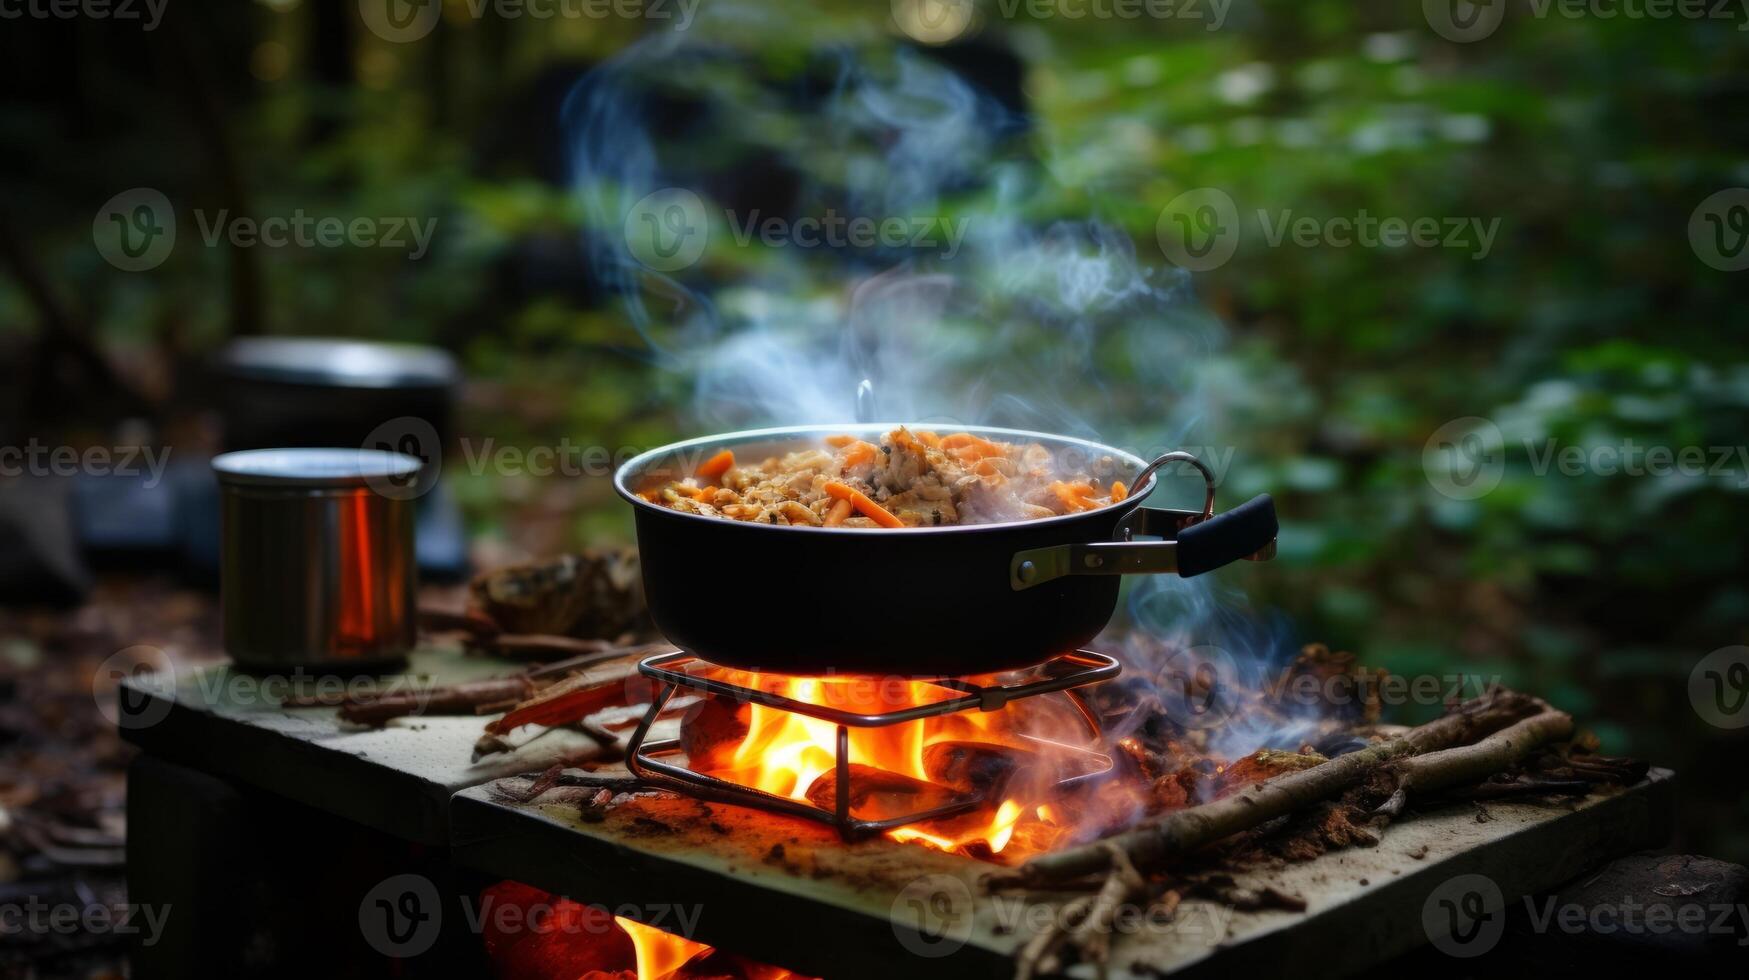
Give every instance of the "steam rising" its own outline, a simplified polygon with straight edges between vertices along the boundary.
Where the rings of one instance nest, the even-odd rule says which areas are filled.
[[[853,421],[859,381],[871,380],[883,416],[941,428],[956,422],[1026,428],[1092,438],[1146,455],[1183,445],[1219,445],[1205,431],[1199,369],[1222,344],[1222,330],[1193,300],[1185,275],[1139,253],[1129,233],[1099,220],[1049,220],[1048,167],[1027,135],[1026,121],[926,54],[881,48],[822,52],[802,73],[823,85],[768,78],[754,54],[717,38],[707,13],[687,36],[662,35],[633,46],[582,81],[566,107],[576,191],[589,221],[588,251],[595,274],[618,298],[660,368],[691,386],[693,421],[701,430]],[[1234,672],[1259,676],[1281,647],[1278,626],[1259,624],[1238,595],[1218,593],[1218,574],[1190,580],[1158,575],[1129,589],[1128,618],[1167,647],[1219,646]],[[727,230],[757,208],[759,220],[829,215],[903,220],[918,228],[964,228],[961,245],[827,249],[735,241]],[[635,201],[666,187],[687,187],[702,198],[713,231],[701,262],[673,273],[652,272],[630,252],[621,230]],[[1238,725],[1220,735],[1221,746],[1235,753],[1294,740],[1295,732],[1246,730]],[[790,194],[751,194],[735,177],[752,175],[774,186],[795,175]],[[650,121],[680,103],[689,124],[653,133]],[[1161,665],[1131,660],[1126,683],[1154,683]],[[1201,490],[1174,483],[1168,505],[1188,506]]]

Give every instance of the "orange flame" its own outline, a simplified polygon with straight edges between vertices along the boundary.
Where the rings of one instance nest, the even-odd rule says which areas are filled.
[[[683,938],[625,917],[615,916],[613,920],[630,935],[636,954],[638,980],[666,980],[697,956],[710,950],[710,946]]]
[[[834,723],[754,703],[748,707],[748,730],[739,743],[692,764],[716,776],[781,797],[805,802],[816,781],[834,779],[838,727]],[[1035,755],[1053,744],[1021,735],[1013,710],[1018,704],[996,712],[971,710],[879,727],[848,728],[849,762],[936,786],[925,762],[927,747],[942,742],[973,743],[1018,747]],[[864,713],[875,713],[962,696],[958,692],[924,681],[854,677],[805,678],[732,672],[734,683],[758,687],[802,702]],[[889,838],[955,852],[980,844],[990,854],[1003,853],[1023,820],[1033,821],[1047,838],[1055,836],[1055,825],[1036,811],[1042,800],[1007,798],[982,820],[964,818],[939,821],[934,825],[902,827],[888,832]],[[955,794],[951,788],[941,787],[943,798]]]
[[[631,938],[635,950],[637,980],[683,980],[690,975],[689,965],[715,952],[714,947],[687,939],[625,917],[615,916],[614,920]],[[737,959],[740,973],[750,980],[809,980],[783,968]]]

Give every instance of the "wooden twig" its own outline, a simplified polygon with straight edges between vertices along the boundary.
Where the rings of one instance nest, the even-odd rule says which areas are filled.
[[[1098,873],[1110,867],[1109,843],[1121,849],[1136,866],[1146,868],[1188,853],[1214,841],[1335,796],[1386,763],[1460,745],[1498,730],[1536,709],[1536,700],[1501,690],[1461,704],[1445,716],[1396,738],[1338,757],[1310,769],[1289,773],[1255,785],[1215,802],[1178,811],[1104,841],[1036,857],[1018,869],[1022,881],[1036,885]]]
[[[338,714],[341,720],[357,724],[379,725],[394,718],[415,715],[472,715],[478,705],[515,698],[527,698],[535,688],[526,678],[515,676],[507,678],[497,678],[417,691],[398,692],[369,700],[349,700],[340,704]]]
[[[1070,939],[1079,950],[1083,959],[1094,964],[1102,977],[1106,975],[1113,927],[1116,918],[1126,904],[1142,899],[1147,891],[1147,882],[1122,849],[1114,845],[1108,845],[1111,872],[1082,922],[1073,931]]]
[[[1064,905],[1059,913],[1057,922],[1034,935],[1016,956],[1016,980],[1028,980],[1042,973],[1056,973],[1060,963],[1059,950],[1069,940],[1073,928],[1085,918],[1094,901],[1093,896],[1082,896]]]
[[[1396,790],[1376,812],[1387,817],[1398,815],[1411,794],[1433,792],[1444,788],[1477,782],[1511,768],[1548,743],[1571,738],[1574,723],[1570,715],[1553,709],[1540,700],[1527,699],[1540,709],[1538,713],[1491,734],[1472,744],[1456,746],[1399,760],[1395,764],[1399,776]]]
[[[503,735],[523,725],[538,724],[549,727],[574,723],[601,709],[621,702],[625,696],[626,683],[637,676],[636,664],[623,660],[617,660],[575,674],[545,688],[540,693],[498,719],[487,724],[486,733],[493,735]]]

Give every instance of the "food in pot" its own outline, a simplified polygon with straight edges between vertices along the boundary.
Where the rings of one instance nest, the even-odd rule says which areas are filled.
[[[726,448],[704,460],[684,479],[662,481],[640,493],[646,500],[685,512],[767,524],[857,528],[899,528],[981,524],[1044,518],[1108,506],[1126,498],[1127,488],[1121,477],[1131,468],[1113,455],[1065,460],[1043,444],[996,441],[966,432],[942,435],[900,427],[881,436],[878,444],[850,435],[830,436],[820,445],[743,464]]]

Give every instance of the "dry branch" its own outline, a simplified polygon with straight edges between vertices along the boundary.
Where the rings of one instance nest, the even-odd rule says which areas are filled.
[[[1177,811],[1155,821],[1103,841],[1036,857],[1018,869],[1020,882],[1036,885],[1097,874],[1111,867],[1109,845],[1119,847],[1136,866],[1147,868],[1190,852],[1212,842],[1336,796],[1385,763],[1461,745],[1498,730],[1536,710],[1540,703],[1523,695],[1503,691],[1491,693],[1459,705],[1442,718],[1416,728],[1402,736],[1336,758],[1315,767],[1259,783],[1216,802]]]
[[[1378,812],[1391,817],[1399,813],[1411,794],[1424,793],[1480,781],[1515,766],[1546,744],[1571,738],[1574,723],[1570,715],[1553,709],[1540,700],[1530,699],[1541,711],[1471,744],[1457,746],[1402,759],[1395,764],[1399,774],[1397,789]]]
[[[478,705],[515,698],[527,698],[534,688],[525,677],[509,677],[466,683],[420,691],[399,692],[368,700],[348,700],[340,705],[338,715],[342,720],[356,724],[380,725],[394,718],[415,715],[439,715],[472,714]]]

